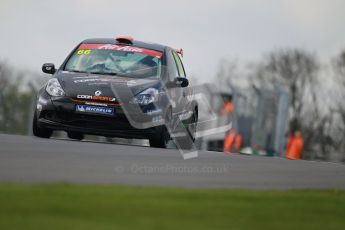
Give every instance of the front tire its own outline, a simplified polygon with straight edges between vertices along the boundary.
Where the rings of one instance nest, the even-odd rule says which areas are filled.
[[[53,130],[38,127],[37,120],[37,114],[36,111],[33,119],[33,123],[32,127],[33,135],[37,137],[44,138],[50,138],[53,132]]]
[[[150,145],[151,147],[160,148],[167,148],[170,140],[170,135],[168,130],[166,126],[170,125],[170,123],[172,119],[172,109],[173,108],[169,107],[166,112],[165,117],[165,125],[164,125],[160,128],[160,132],[154,136],[152,136],[149,140]]]
[[[170,139],[168,131],[164,125],[162,128],[162,130],[159,134],[154,136],[149,139],[150,146],[156,148],[167,148],[168,144],[168,143]]]

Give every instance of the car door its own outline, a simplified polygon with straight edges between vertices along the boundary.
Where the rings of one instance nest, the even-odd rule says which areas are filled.
[[[189,93],[188,90],[190,89],[187,87],[183,88],[181,87],[177,87],[179,98],[178,97],[179,109],[179,113],[183,114],[187,112],[188,112],[188,97],[187,97]],[[173,56],[178,70],[178,77],[182,77],[186,78],[186,75],[184,67],[182,62],[178,54],[174,51],[172,51]]]
[[[175,60],[174,55],[172,50],[167,51],[167,64],[168,72],[167,87],[167,91],[168,95],[171,100],[171,104],[173,108],[173,114],[177,114],[181,113],[182,107],[181,101],[183,96],[183,92],[182,87],[176,85],[175,82],[175,78],[180,76],[177,64]]]

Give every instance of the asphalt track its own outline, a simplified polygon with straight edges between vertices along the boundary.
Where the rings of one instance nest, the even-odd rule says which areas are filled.
[[[336,163],[301,161],[291,161],[279,158],[237,155],[226,155],[222,153],[200,151],[198,158],[184,160],[178,150],[169,149],[157,149],[146,147],[79,141],[50,139],[41,139],[33,137],[6,135],[0,134],[0,183],[67,183],[90,184],[122,184],[131,185],[204,188],[235,188],[270,189],[345,189],[345,165]]]

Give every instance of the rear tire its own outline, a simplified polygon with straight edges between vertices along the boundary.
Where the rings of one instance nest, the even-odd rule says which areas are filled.
[[[37,120],[37,114],[36,111],[34,115],[32,128],[33,134],[34,136],[42,138],[50,138],[53,132],[53,130],[38,127]]]
[[[67,132],[67,134],[68,138],[76,140],[80,140],[84,139],[84,135],[82,133],[74,132]]]

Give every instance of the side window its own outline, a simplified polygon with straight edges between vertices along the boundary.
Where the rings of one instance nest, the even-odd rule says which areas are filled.
[[[181,77],[186,77],[185,71],[181,60],[179,56],[174,52],[173,51],[173,55],[176,62],[178,69],[180,78]]]
[[[177,66],[172,52],[169,52],[167,56],[168,71],[169,77],[169,81],[173,81],[174,79],[175,78],[179,76],[179,74]]]

